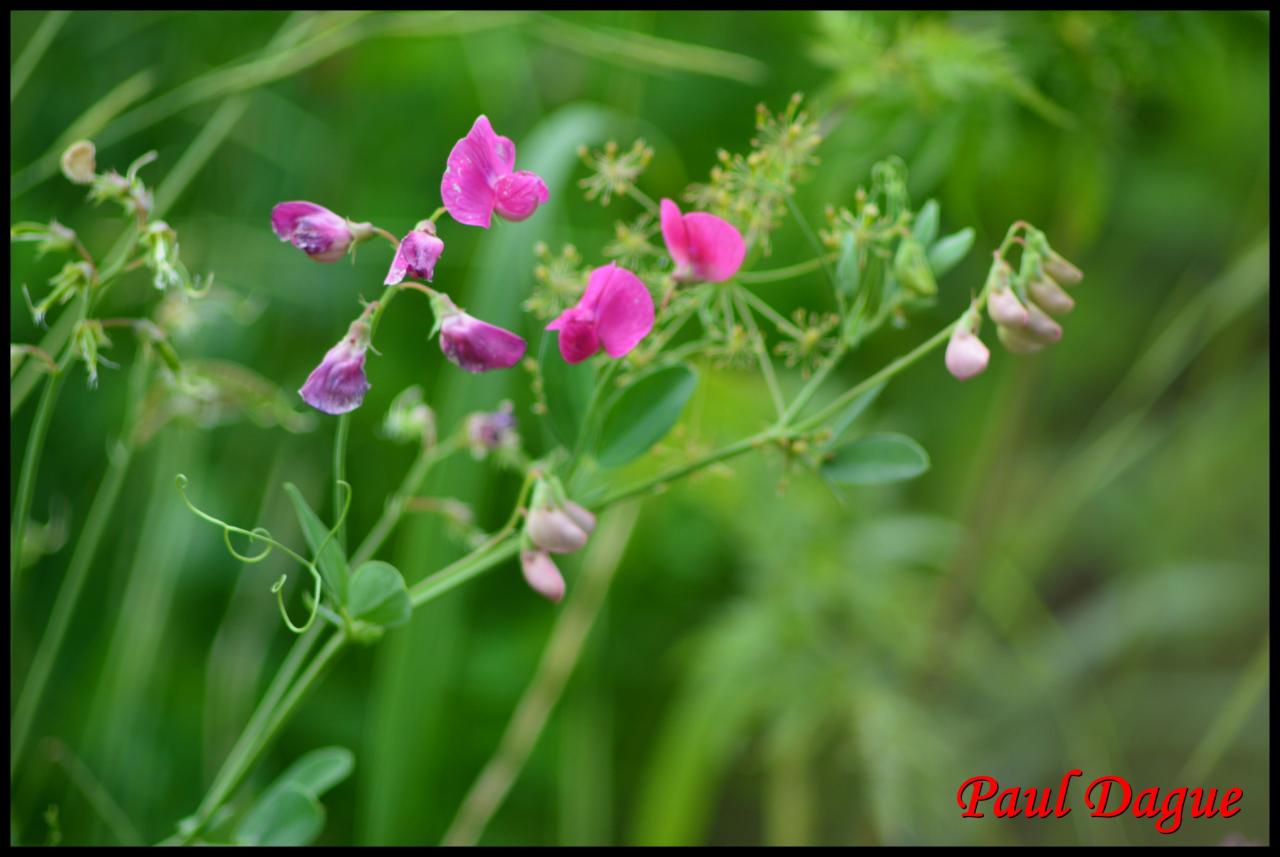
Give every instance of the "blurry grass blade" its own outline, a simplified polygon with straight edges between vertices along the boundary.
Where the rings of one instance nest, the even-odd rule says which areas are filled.
[[[1181,782],[1202,782],[1210,775],[1245,723],[1248,716],[1263,698],[1269,684],[1269,632],[1238,680],[1232,693],[1225,701],[1220,712],[1189,759],[1179,777]]]
[[[768,78],[769,67],[754,58],[728,51],[599,26],[586,27],[548,16],[539,20],[532,30],[535,35],[555,45],[572,50],[595,59],[650,71],[695,73],[724,78],[747,84],[759,84]]]
[[[11,104],[67,19],[71,12],[52,9],[44,18],[38,26],[20,55],[11,68]]]
[[[115,86],[74,121],[52,146],[52,150],[61,154],[71,143],[81,139],[92,139],[113,119],[129,106],[149,93],[156,83],[156,75],[149,69],[144,69]]]

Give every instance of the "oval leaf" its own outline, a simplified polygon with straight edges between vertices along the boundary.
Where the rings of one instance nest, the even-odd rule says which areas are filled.
[[[926,246],[930,245],[936,237],[939,223],[939,206],[936,200],[930,199],[922,207],[916,215],[912,228],[912,232],[917,241]]]
[[[318,798],[349,776],[354,766],[354,757],[351,751],[344,747],[331,746],[317,749],[307,753],[295,761],[276,781],[276,786],[291,782],[309,791]]]
[[[269,790],[248,812],[237,829],[236,838],[241,844],[271,846],[307,845],[317,837],[323,828],[326,813],[312,792],[295,783],[285,783]]]
[[[916,441],[904,435],[887,433],[867,436],[835,449],[834,457],[822,465],[822,474],[834,482],[845,485],[877,485],[914,478],[927,470],[930,464],[928,455]]]
[[[972,228],[967,227],[940,239],[929,248],[927,256],[929,265],[935,276],[941,276],[953,268],[966,256],[973,246],[976,234]]]
[[[309,548],[313,553],[322,542],[324,547],[317,560],[317,567],[335,600],[340,604],[346,604],[349,568],[346,556],[335,538],[327,538],[330,530],[306,502],[298,488],[289,482],[283,487],[293,503],[299,524]]]
[[[594,388],[594,373],[589,362],[570,364],[565,361],[559,351],[557,334],[547,332],[542,339],[539,358],[539,370],[548,412],[547,421],[555,437],[570,450],[576,445],[582,422]]]
[[[696,386],[697,374],[687,366],[676,365],[653,372],[621,391],[613,400],[604,420],[600,438],[598,460],[603,465],[612,467],[621,465],[643,454],[673,428]]]
[[[387,563],[374,560],[362,564],[351,577],[349,610],[353,618],[384,627],[393,627],[407,622],[412,610],[411,601],[402,577],[396,568]]]

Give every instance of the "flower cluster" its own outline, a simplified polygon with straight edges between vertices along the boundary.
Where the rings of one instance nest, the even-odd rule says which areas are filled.
[[[564,579],[549,554],[574,553],[584,547],[596,524],[595,516],[589,511],[566,497],[562,485],[553,478],[540,478],[536,484],[523,532],[520,557],[522,570],[527,583],[534,591],[554,602],[560,602],[565,591]]]

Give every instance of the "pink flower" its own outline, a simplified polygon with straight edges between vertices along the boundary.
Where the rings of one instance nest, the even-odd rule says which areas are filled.
[[[352,323],[346,336],[326,353],[320,364],[312,371],[298,392],[307,404],[327,414],[342,414],[358,408],[370,386],[364,372],[365,354],[369,344],[369,327],[362,318]]]
[[[442,350],[449,360],[466,371],[476,373],[495,369],[508,368],[519,362],[526,350],[526,343],[521,337],[504,329],[479,320],[454,307],[451,311],[446,311],[440,321],[440,342]]]
[[[728,222],[711,214],[695,212],[683,216],[675,202],[664,198],[661,202],[661,230],[669,253],[675,263],[674,278],[679,281],[699,280],[716,283],[729,279],[738,271],[744,259],[746,248],[741,233]]]
[[[566,310],[545,329],[559,331],[559,348],[564,359],[571,364],[582,362],[597,353],[602,346],[610,356],[616,358],[627,354],[651,331],[654,321],[654,305],[649,291],[636,275],[612,263],[596,269],[590,275],[587,288],[577,305]]]
[[[436,236],[434,226],[428,221],[424,221],[401,240],[387,276],[384,281],[384,285],[395,285],[410,277],[432,281],[435,266],[444,249],[444,242]]]
[[[523,550],[521,554],[522,571],[528,585],[537,593],[554,602],[561,602],[565,592],[565,583],[558,569],[546,551],[539,550]]]
[[[548,189],[540,177],[529,171],[514,171],[515,147],[510,139],[496,134],[486,116],[481,115],[476,120],[468,134],[455,144],[448,158],[448,165],[442,179],[441,194],[445,208],[458,223],[489,228],[493,211],[508,221],[521,221],[532,215],[538,206],[548,200]]]
[[[289,241],[313,259],[320,262],[336,262],[345,255],[354,238],[346,219],[319,205],[303,201],[292,201],[278,204],[272,209],[272,229],[282,241]]]
[[[949,372],[960,381],[965,381],[983,372],[988,364],[990,354],[988,349],[977,335],[976,327],[980,322],[980,318],[976,313],[968,312],[957,324],[949,340],[945,355],[945,363]]]

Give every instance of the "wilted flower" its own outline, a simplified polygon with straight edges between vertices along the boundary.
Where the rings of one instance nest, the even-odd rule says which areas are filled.
[[[448,157],[448,165],[442,179],[441,195],[446,209],[458,223],[489,228],[493,212],[510,221],[521,221],[532,215],[538,206],[548,200],[548,189],[540,177],[530,171],[514,171],[516,153],[514,144],[510,139],[496,134],[486,116],[477,117],[469,133],[455,144]]]
[[[989,350],[977,335],[981,320],[980,315],[971,309],[958,322],[949,340],[945,355],[945,363],[949,372],[960,381],[965,381],[983,372],[987,366],[990,357]]]
[[[401,240],[387,276],[384,281],[385,286],[399,283],[408,277],[432,281],[435,266],[444,249],[444,242],[437,237],[434,224],[426,220],[421,222]]]
[[[96,171],[95,146],[91,141],[81,140],[71,144],[62,154],[60,162],[61,169],[65,177],[73,183],[82,185],[91,183],[94,179]]]
[[[364,370],[365,354],[369,344],[369,327],[363,316],[351,324],[346,336],[326,353],[320,364],[311,372],[299,393],[306,403],[325,413],[335,415],[352,411],[361,405],[365,394],[370,388]]]
[[[346,219],[319,205],[304,200],[279,203],[273,208],[271,220],[274,233],[283,241],[289,241],[316,261],[328,263],[337,261],[343,257],[357,236]]]
[[[565,583],[558,569],[546,551],[539,550],[522,550],[521,555],[521,566],[525,580],[534,591],[553,602],[559,603],[563,598],[565,591]]]
[[[591,273],[586,290],[577,304],[561,313],[546,329],[559,331],[559,348],[564,359],[571,364],[582,362],[597,353],[602,346],[612,358],[622,357],[630,351],[652,330],[655,312],[652,298],[648,290],[636,275],[612,263],[596,269]]]
[[[515,431],[516,422],[511,401],[503,401],[496,412],[479,412],[469,415],[466,421],[466,429],[472,452],[478,459],[488,453],[518,442],[518,437]]]
[[[731,224],[719,217],[702,212],[693,212],[684,216],[673,200],[663,198],[661,202],[661,230],[669,253],[676,266],[673,276],[678,282],[698,280],[716,283],[726,281],[738,271],[745,256],[745,244],[741,233]]]
[[[431,297],[436,313],[442,351],[450,361],[466,371],[476,373],[491,370],[508,368],[519,362],[526,350],[525,340],[512,332],[480,320],[459,309],[444,295],[437,293]]]

